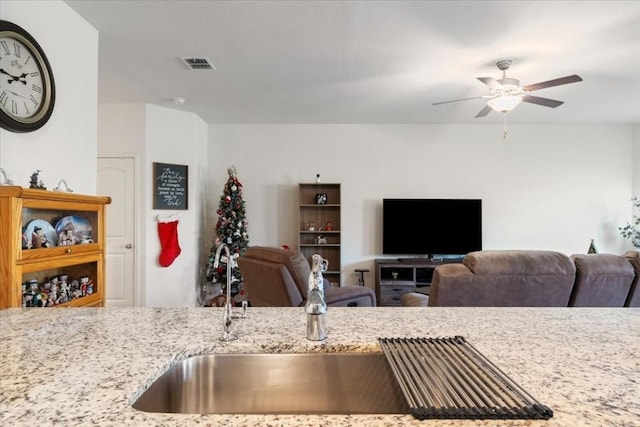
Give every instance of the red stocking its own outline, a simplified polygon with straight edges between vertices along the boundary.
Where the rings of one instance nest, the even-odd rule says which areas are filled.
[[[177,256],[181,253],[181,249],[179,245],[177,228],[178,226],[178,215],[158,215],[158,232],[161,245],[161,252],[158,259],[159,264],[163,267],[167,267],[171,265]]]

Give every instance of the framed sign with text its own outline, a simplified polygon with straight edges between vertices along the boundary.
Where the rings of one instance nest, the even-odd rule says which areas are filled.
[[[153,162],[153,187],[154,185],[153,209],[180,210],[188,210],[188,165],[182,165],[159,163]]]

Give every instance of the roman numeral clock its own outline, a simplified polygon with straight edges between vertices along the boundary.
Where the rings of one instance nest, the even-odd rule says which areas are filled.
[[[30,132],[41,128],[50,118],[54,108],[55,100],[55,87],[53,75],[49,62],[44,52],[36,40],[25,30],[19,26],[8,21],[0,20],[0,127],[13,132]]]

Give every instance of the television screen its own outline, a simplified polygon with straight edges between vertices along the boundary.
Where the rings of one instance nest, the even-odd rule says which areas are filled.
[[[383,254],[390,255],[436,256],[443,255],[461,255],[482,249],[482,200],[478,199],[383,199]]]

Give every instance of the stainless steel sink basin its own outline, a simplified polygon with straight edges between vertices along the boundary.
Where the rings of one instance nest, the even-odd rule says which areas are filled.
[[[270,414],[378,414],[411,413],[390,369],[383,353],[303,353],[299,354],[222,354],[194,356],[174,365],[147,389],[132,406],[138,410],[150,412],[181,413]]]

